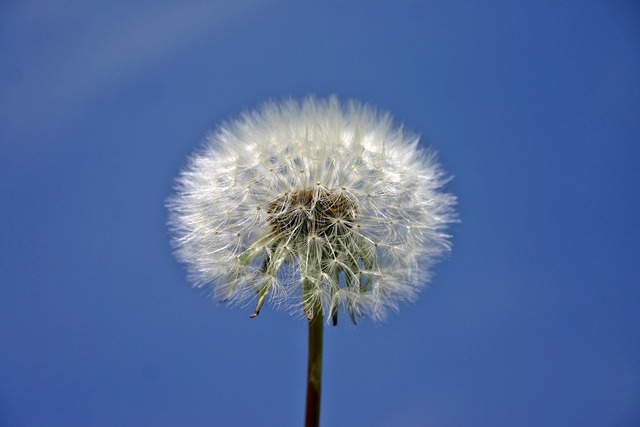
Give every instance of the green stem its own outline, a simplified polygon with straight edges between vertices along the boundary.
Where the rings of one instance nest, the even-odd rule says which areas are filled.
[[[308,345],[309,349],[308,362],[308,368],[307,391],[306,404],[305,427],[319,427],[320,412],[321,390],[322,362],[323,350],[323,340],[324,320],[322,311],[319,307],[314,310],[313,316],[309,321],[309,338]]]

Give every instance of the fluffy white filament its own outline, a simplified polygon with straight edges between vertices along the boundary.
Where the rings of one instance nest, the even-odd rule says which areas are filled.
[[[429,279],[429,269],[450,246],[446,228],[455,218],[455,197],[441,190],[446,178],[432,154],[418,147],[418,137],[393,124],[389,115],[381,115],[368,106],[353,102],[342,105],[334,98],[323,100],[309,98],[300,103],[292,100],[268,104],[225,124],[209,137],[204,147],[192,157],[178,179],[176,193],[167,201],[177,257],[187,265],[190,276],[197,286],[211,284],[216,297],[224,301],[256,304],[255,316],[265,301],[312,316],[320,310],[335,321],[339,311],[346,311],[353,321],[364,314],[376,319],[383,318],[389,309],[397,309],[399,301],[414,299],[420,289]]]

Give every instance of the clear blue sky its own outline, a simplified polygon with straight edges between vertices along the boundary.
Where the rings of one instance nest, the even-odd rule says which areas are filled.
[[[387,110],[439,151],[443,165],[455,178],[448,188],[459,196],[460,223],[453,228],[454,252],[437,267],[433,285],[382,324],[341,325],[327,330],[322,421],[325,426],[638,426],[640,419],[640,8],[635,1],[439,2],[189,0],[159,1],[5,0],[0,5],[0,426],[298,426],[303,420],[306,360],[306,323],[266,307],[258,319],[249,319],[250,309],[228,309],[191,288],[169,245],[164,202],[186,157],[215,125],[268,99],[310,94],[356,98]]]

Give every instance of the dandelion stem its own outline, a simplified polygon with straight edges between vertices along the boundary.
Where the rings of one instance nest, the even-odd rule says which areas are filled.
[[[309,336],[308,347],[309,349],[308,362],[307,393],[306,402],[305,427],[315,427],[319,426],[320,412],[322,364],[323,352],[323,337],[324,323],[322,311],[320,307],[316,307],[312,317],[309,321]]]

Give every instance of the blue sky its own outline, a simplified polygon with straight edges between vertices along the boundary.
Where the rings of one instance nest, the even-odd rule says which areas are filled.
[[[633,1],[587,2],[445,2],[147,1],[7,0],[0,9],[0,426],[119,426],[302,425],[306,366],[306,323],[266,307],[258,319],[248,319],[250,309],[227,309],[189,286],[184,270],[171,255],[164,202],[186,157],[217,124],[269,99],[310,94],[362,100],[387,110],[436,149],[445,168],[455,177],[448,188],[458,196],[461,222],[452,228],[454,252],[436,268],[437,276],[420,298],[380,325],[364,320],[356,328],[344,324],[326,331],[322,423],[328,426],[631,426],[640,425],[640,143],[640,7]]]

